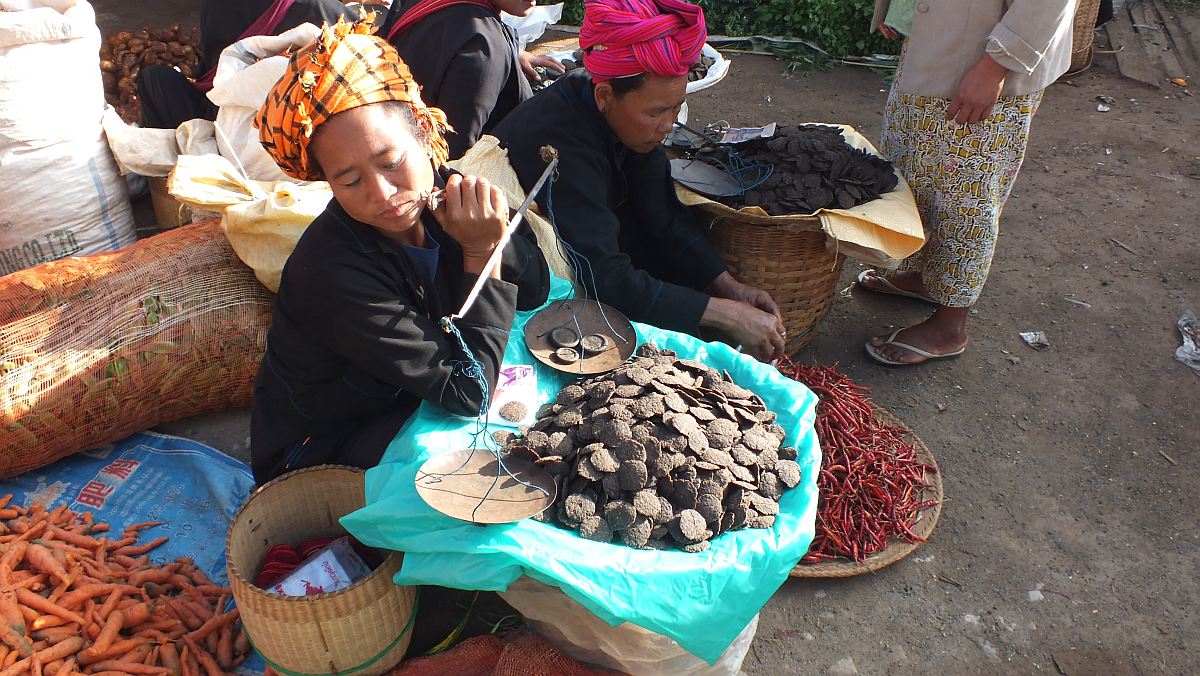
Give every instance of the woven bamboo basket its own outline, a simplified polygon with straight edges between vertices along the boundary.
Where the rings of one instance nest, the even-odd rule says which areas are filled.
[[[147,177],[150,189],[150,195],[157,225],[163,229],[172,229],[191,221],[191,209],[182,204],[171,195],[168,190],[166,177]]]
[[[270,546],[345,533],[337,520],[365,505],[363,471],[335,465],[301,469],[273,480],[258,490],[236,514],[226,542],[230,586],[244,625],[254,647],[276,671],[291,674],[354,674],[364,676],[385,673],[401,661],[408,647],[416,611],[416,588],[396,586],[391,580],[400,567],[403,554],[394,551],[370,576],[341,591],[304,597],[287,597],[269,593],[251,584]]]
[[[707,228],[709,238],[735,277],[744,283],[767,290],[779,306],[787,334],[786,353],[793,356],[815,338],[817,325],[832,305],[845,256],[828,250],[820,219],[815,216],[799,224],[789,225],[763,225],[741,221],[735,217],[714,215],[701,209],[694,209],[695,214]]]
[[[1092,63],[1095,26],[1098,17],[1101,0],[1078,0],[1073,23],[1072,48],[1072,56],[1068,73],[1075,73],[1087,69]]]

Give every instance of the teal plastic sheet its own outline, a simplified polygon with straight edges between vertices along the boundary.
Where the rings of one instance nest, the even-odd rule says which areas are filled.
[[[814,429],[816,397],[807,388],[727,346],[637,324],[639,339],[729,372],[736,383],[759,394],[787,434],[786,444],[798,447],[802,482],[783,496],[774,527],[730,532],[713,539],[709,550],[695,555],[678,551],[635,550],[618,544],[603,544],[585,540],[573,532],[529,519],[513,524],[481,526],[449,518],[428,507],[417,494],[414,482],[418,468],[433,454],[470,447],[476,421],[452,416],[432,405],[423,405],[390,445],[381,464],[366,474],[366,507],[343,518],[341,523],[363,543],[406,552],[396,584],[433,585],[472,590],[503,591],[523,574],[558,588],[611,625],[627,621],[673,639],[689,652],[713,664],[785,580],[809,546],[814,534],[820,452]],[[536,365],[539,402],[550,401],[571,378],[539,364],[525,348],[522,330],[529,313],[520,313],[510,338],[504,363]],[[569,288],[556,280],[554,297],[562,297]]]

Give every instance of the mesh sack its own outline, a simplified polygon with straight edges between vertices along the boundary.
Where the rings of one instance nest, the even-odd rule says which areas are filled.
[[[249,404],[273,308],[273,297],[256,281],[253,272],[241,263],[220,231],[218,221],[212,220],[176,229],[136,243],[120,251],[50,262],[0,278],[0,479],[49,464],[71,453],[102,445],[166,421]]]
[[[421,657],[408,660],[391,672],[388,676],[443,676],[449,674],[457,676],[611,676],[618,673],[601,669],[595,669],[581,664],[538,636],[530,634],[521,634],[506,644],[492,634],[469,638],[444,653],[429,657]]]
[[[491,676],[504,649],[504,645],[495,635],[487,634],[466,639],[449,650],[433,656],[413,658],[405,661],[389,674],[389,676],[443,676],[449,674],[456,676]]]

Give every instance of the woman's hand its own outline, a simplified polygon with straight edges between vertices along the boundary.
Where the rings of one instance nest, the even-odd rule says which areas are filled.
[[[536,72],[535,68],[539,66],[556,72],[561,74],[565,72],[565,68],[562,63],[550,57],[543,55],[536,56],[525,50],[520,50],[518,57],[518,61],[523,72],[528,79],[535,82],[540,82],[543,78]]]
[[[458,242],[463,251],[465,271],[478,274],[502,238],[509,220],[509,210],[506,198],[502,191],[483,178],[453,174],[446,180],[446,187],[439,206],[433,213],[446,234]],[[492,275],[498,275],[499,265]]]
[[[783,333],[782,317],[777,304],[766,291],[746,284],[738,280],[726,271],[711,283],[707,290],[710,295],[746,303],[764,312],[774,315],[779,323],[779,331]]]
[[[702,326],[716,330],[732,345],[762,362],[767,363],[784,356],[784,339],[778,317],[744,302],[724,298],[712,297],[709,302],[701,321]]]
[[[960,79],[957,91],[947,110],[947,120],[954,120],[963,125],[980,122],[990,117],[1002,90],[1008,70],[986,54]]]

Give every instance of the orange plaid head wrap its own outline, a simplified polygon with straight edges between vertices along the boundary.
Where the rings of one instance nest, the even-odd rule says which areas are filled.
[[[368,104],[391,101],[408,103],[431,151],[434,163],[439,166],[448,159],[448,147],[443,134],[449,129],[445,115],[440,109],[427,107],[421,99],[418,85],[392,45],[371,33],[373,27],[364,20],[350,24],[340,20],[336,25],[323,28],[319,39],[292,55],[286,72],[269,93],[255,120],[262,145],[287,175],[300,180],[323,180],[320,172],[308,155],[308,146],[316,129],[335,114]]]

